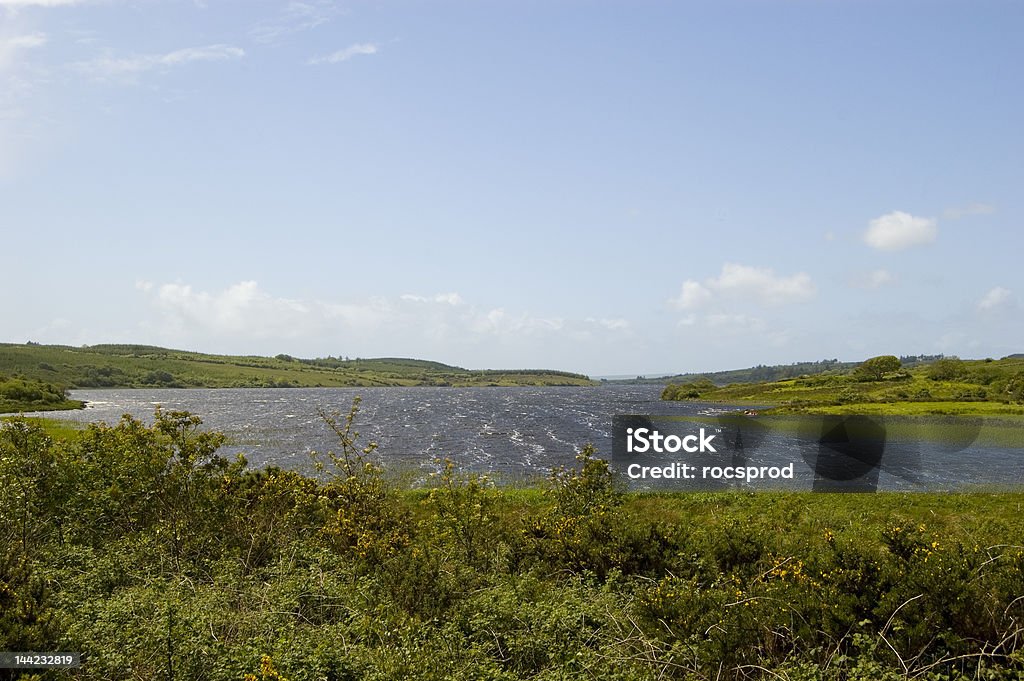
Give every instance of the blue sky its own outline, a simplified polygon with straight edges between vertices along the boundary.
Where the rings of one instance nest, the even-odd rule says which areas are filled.
[[[0,0],[0,287],[6,292],[0,340],[63,343],[139,342],[226,353],[421,357],[472,367],[555,367],[598,375],[724,369],[763,363],[939,352],[974,358],[1024,352],[1022,314],[1024,95],[1020,86],[1024,6],[1017,2],[580,2],[359,2],[231,0]]]

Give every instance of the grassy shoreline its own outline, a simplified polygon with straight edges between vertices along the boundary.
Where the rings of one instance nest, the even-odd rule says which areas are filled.
[[[47,402],[11,401],[9,400],[0,402],[0,417],[44,411],[64,411],[85,409],[86,402],[79,400],[66,399],[61,401]]]
[[[928,416],[974,416],[1003,419],[1024,424],[1024,358],[1014,356],[998,360],[963,360],[948,358],[910,368],[902,368],[894,356],[887,371],[866,371],[864,367],[881,358],[873,358],[855,368],[766,382],[732,384],[719,387],[707,380],[668,385],[661,394],[665,400],[699,400],[731,405],[743,409],[755,408],[762,415],[824,414],[847,415],[856,414],[911,417]]]
[[[84,402],[69,399],[66,388],[62,384],[26,378],[23,376],[7,377],[0,373],[0,414],[35,411],[80,409],[84,407]]]

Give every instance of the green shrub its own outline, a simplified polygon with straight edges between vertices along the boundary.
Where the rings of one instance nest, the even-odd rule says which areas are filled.
[[[356,397],[349,412],[341,422],[339,413],[329,414],[321,410],[320,417],[338,438],[342,452],[329,451],[326,456],[331,465],[329,470],[319,454],[314,452],[312,456],[318,472],[330,476],[321,491],[327,504],[328,516],[322,532],[334,549],[354,556],[370,565],[378,565],[396,554],[410,543],[411,521],[408,511],[401,506],[381,467],[367,457],[377,448],[375,442],[360,448],[357,443],[360,434],[353,429],[360,399]]]

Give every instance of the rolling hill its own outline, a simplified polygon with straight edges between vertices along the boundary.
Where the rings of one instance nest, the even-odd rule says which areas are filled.
[[[141,345],[99,345],[78,347],[30,344],[0,344],[0,378],[16,379],[37,388],[48,385],[54,389],[125,387],[203,387],[216,388],[235,387],[446,386],[514,386],[593,385],[593,381],[580,374],[550,370],[471,370],[430,361],[404,358],[347,359],[335,358],[302,359],[283,354],[274,357],[218,355]]]

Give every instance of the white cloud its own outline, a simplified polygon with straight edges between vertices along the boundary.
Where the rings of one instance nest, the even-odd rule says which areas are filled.
[[[28,34],[0,37],[0,55],[22,49],[39,47],[46,44],[47,40],[46,34],[38,32]]]
[[[963,217],[975,215],[987,215],[995,212],[995,207],[989,204],[975,202],[961,207],[954,207],[946,209],[943,213],[944,218],[950,220],[955,220]]]
[[[877,269],[854,278],[853,285],[859,288],[872,289],[880,288],[894,282],[896,278],[888,271],[884,269]]]
[[[987,292],[977,303],[977,308],[982,311],[989,311],[1005,306],[1011,299],[1011,291],[1000,286],[996,286]]]
[[[217,44],[207,46],[181,49],[162,54],[139,55],[118,58],[106,56],[74,64],[78,70],[100,79],[130,78],[151,70],[166,69],[194,62],[238,59],[245,56],[245,51],[241,48],[228,45]]]
[[[694,338],[721,338],[725,336],[781,347],[789,342],[791,333],[759,315],[765,308],[806,301],[815,296],[816,290],[809,274],[801,272],[789,275],[778,275],[770,268],[763,268],[734,263],[724,263],[718,276],[708,278],[701,282],[690,280],[684,281],[679,295],[668,302],[673,306],[688,313],[677,321],[676,327],[692,342]]]
[[[710,290],[698,282],[693,280],[687,280],[682,285],[679,296],[669,301],[677,308],[683,310],[693,309],[699,307],[710,299],[713,296]]]
[[[41,47],[47,43],[47,36],[43,33],[35,32],[25,34],[4,36],[0,34],[0,77],[9,72],[13,71],[18,64],[18,56],[23,51]],[[11,84],[3,83],[5,90],[10,90]]]
[[[287,3],[279,15],[271,19],[258,23],[249,30],[250,37],[257,42],[267,44],[278,42],[291,35],[313,29],[329,22],[342,11],[333,0],[310,0],[300,1],[294,0]]]
[[[496,308],[486,311],[476,312],[465,319],[470,330],[479,334],[489,336],[533,336],[550,332],[557,332],[565,329],[566,321],[560,318],[549,318],[535,317],[525,313],[512,314],[508,312],[503,308]]]
[[[757,299],[768,304],[780,304],[805,300],[813,296],[815,291],[809,275],[801,272],[788,277],[778,276],[769,268],[759,268],[730,263],[725,263],[719,277],[710,281],[710,288],[723,293]]]
[[[686,327],[695,326],[698,321],[697,315],[693,314],[688,314],[680,319],[677,323],[677,327]]]
[[[378,46],[371,43],[358,43],[324,56],[312,58],[308,63],[312,65],[327,63],[338,63],[346,61],[358,55],[372,55],[378,53]]]
[[[165,284],[158,287],[156,295],[156,303],[167,316],[166,321],[179,330],[199,328],[219,334],[245,333],[263,337],[270,335],[280,335],[286,338],[302,334],[303,321],[310,309],[301,302],[280,298],[275,298],[260,290],[256,281],[243,281],[219,293],[195,292],[190,285],[176,284]],[[143,286],[140,290],[147,291],[152,290]]]
[[[756,339],[760,343],[766,343],[774,347],[782,347],[789,343],[791,336],[790,332],[786,330],[773,328],[766,320],[761,317],[743,314],[713,313],[705,316],[702,321],[704,327],[713,330],[712,336],[720,340],[726,336],[743,339]]]
[[[157,57],[157,63],[161,65],[175,65],[195,61],[201,61],[231,59],[243,57],[245,53],[243,49],[236,47],[218,44],[204,47],[182,49]]]
[[[431,297],[422,296],[413,294],[405,294],[399,297],[405,301],[427,303],[431,302],[440,303],[445,303],[449,305],[459,305],[463,303],[463,298],[457,293],[452,292],[448,293],[437,294]]]
[[[679,295],[668,302],[678,309],[690,310],[705,306],[716,300],[751,301],[768,305],[779,305],[807,300],[814,296],[815,288],[809,275],[802,272],[788,276],[776,275],[772,269],[755,267],[732,263],[724,263],[718,277],[709,278],[702,283],[692,280],[684,281]]]
[[[39,84],[47,79],[47,69],[39,64],[33,64],[26,54],[47,44],[48,38],[45,33],[16,28],[14,24],[20,22],[11,22],[6,26],[0,27],[0,179],[13,176],[22,165],[25,159],[31,157],[39,139],[45,139],[51,133],[44,116],[37,111],[34,105]]]
[[[762,331],[765,327],[765,322],[760,318],[739,314],[727,314],[719,313],[708,315],[705,320],[705,324],[709,327],[714,328],[731,328],[744,331]]]
[[[900,250],[934,241],[937,235],[937,224],[935,220],[930,218],[916,217],[902,211],[895,211],[874,219],[870,221],[868,230],[864,233],[864,240],[870,246],[879,250],[894,251]]]
[[[588,318],[586,321],[590,323],[596,323],[605,328],[611,330],[627,330],[631,327],[627,320],[620,318],[599,318],[601,319]]]
[[[569,319],[536,316],[527,312],[469,304],[455,291],[431,295],[407,294],[395,297],[378,297],[346,302],[289,299],[269,294],[254,281],[242,281],[217,292],[201,291],[183,283],[157,285],[143,280],[135,284],[157,316],[145,325],[155,335],[154,342],[194,348],[243,347],[272,354],[283,351],[296,355],[305,347],[322,347],[326,338],[346,354],[419,356],[463,363],[467,357],[491,357],[477,361],[486,366],[536,364],[519,356],[548,356],[548,351],[578,361],[582,347],[620,342],[631,336],[628,320],[616,318]]]

